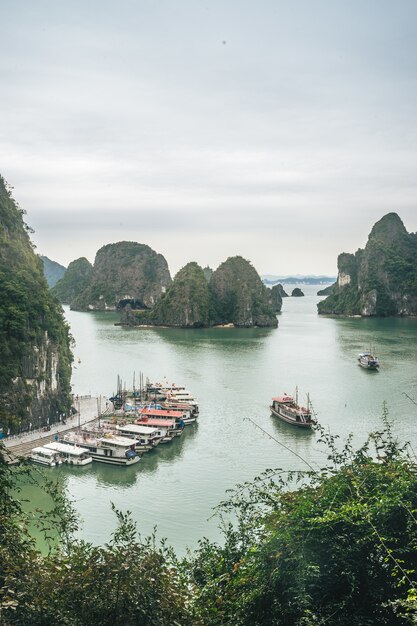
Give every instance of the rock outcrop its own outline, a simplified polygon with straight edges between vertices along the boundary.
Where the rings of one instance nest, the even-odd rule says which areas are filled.
[[[166,293],[155,305],[151,311],[133,311],[129,308],[125,313],[124,319],[127,323],[188,328],[206,327],[210,325],[209,315],[210,311],[209,288],[203,269],[196,262],[190,262],[177,273],[171,286]]]
[[[89,261],[84,257],[82,257],[70,263],[64,275],[52,289],[52,293],[59,299],[61,303],[68,304],[72,304],[88,287],[90,283],[93,271],[93,267]]]
[[[292,297],[303,297],[304,295],[303,291],[299,288],[298,287],[294,288],[291,294]]]
[[[43,263],[43,269],[45,277],[50,288],[54,287],[57,282],[65,275],[66,268],[60,264],[52,260],[45,256],[39,256]]]
[[[211,300],[211,315],[213,324],[220,325],[232,323],[237,327],[277,327],[278,322],[270,301],[270,294],[253,266],[246,260],[239,256],[228,259],[218,267],[212,276],[209,285]]]
[[[365,249],[360,249],[354,254],[342,253],[338,258],[338,279],[331,294],[317,305],[319,313],[325,314],[373,316],[388,316],[395,315],[404,316],[417,315],[417,235],[407,232],[401,219],[396,213],[389,213],[376,223],[370,233]]]
[[[72,355],[71,355],[68,327],[64,319],[61,307],[50,291],[43,273],[42,260],[35,254],[28,234],[29,230],[23,219],[23,212],[15,202],[4,180],[0,177],[0,395],[0,426],[5,434],[38,427],[56,421],[60,414],[67,413],[71,407],[70,384]]]
[[[134,311],[129,307],[123,312],[122,323],[132,325],[172,326],[186,328],[208,327],[218,325],[233,325],[237,327],[276,327],[278,323],[275,313],[278,309],[278,304],[273,305],[271,291],[264,286],[256,271],[249,262],[240,257],[233,257],[224,262],[212,275],[208,284],[206,272],[195,262],[189,263],[178,272],[171,286],[150,311]]]
[[[282,293],[285,293],[281,284],[278,284],[269,289],[268,291],[270,295],[270,301],[271,307],[274,313],[280,313],[282,308],[282,297],[283,299]]]
[[[167,263],[164,257],[153,250],[147,245],[134,242],[120,242],[106,245],[97,252],[89,285],[71,304],[71,309],[84,311],[93,310],[112,310],[121,309],[128,305],[133,309],[145,309],[152,308],[172,283]]]

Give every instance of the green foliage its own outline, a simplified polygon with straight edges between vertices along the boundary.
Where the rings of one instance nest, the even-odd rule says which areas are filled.
[[[384,414],[384,430],[372,435],[361,449],[354,453],[350,440],[340,452],[336,446],[336,439],[321,431],[321,439],[329,450],[327,466],[321,470],[292,473],[287,477],[279,470],[267,472],[250,484],[241,486],[222,507],[223,511],[237,513],[238,526],[226,526],[224,547],[202,541],[196,554],[190,556],[187,566],[192,570],[195,588],[194,613],[203,623],[212,625],[231,624],[238,626],[331,624],[335,626],[398,624],[410,623],[416,617],[417,551],[417,485],[416,466],[393,438],[390,425]],[[296,490],[296,480],[303,482]]]
[[[232,323],[237,327],[254,326],[276,327],[278,323],[272,307],[270,293],[261,280],[254,267],[246,260],[239,256],[228,258],[212,275],[209,285],[211,306],[210,307],[210,316],[213,324],[225,324]]]
[[[114,510],[119,525],[107,545],[97,546],[75,539],[76,518],[60,484],[46,483],[47,491],[54,501],[52,509],[41,516],[37,526],[46,534],[58,534],[62,543],[52,544],[48,555],[43,557],[37,552],[27,532],[28,521],[13,493],[16,470],[6,466],[0,454],[0,521],[2,532],[0,547],[0,622],[12,626],[55,624],[79,626],[92,624],[162,626],[188,625],[209,626],[325,626],[378,626],[416,623],[417,614],[417,466],[407,453],[408,445],[398,445],[384,408],[381,430],[372,434],[359,450],[353,450],[351,438],[341,448],[337,438],[318,426],[319,440],[327,452],[325,466],[316,470],[306,462],[306,471],[267,470],[251,482],[238,486],[218,508],[225,539],[222,545],[202,539],[197,550],[179,562],[164,542],[157,543],[155,534],[142,541],[129,512]]]
[[[184,327],[203,327],[209,325],[209,293],[207,281],[201,268],[196,262],[189,263],[177,273],[171,286],[168,290],[156,304],[150,312],[135,312],[133,321],[137,323]]]
[[[132,305],[149,308],[160,298],[164,291],[171,283],[171,279],[166,261],[162,255],[158,254],[147,245],[134,242],[128,242],[124,241],[104,246],[97,252],[92,272],[83,283],[82,288],[71,300],[71,308],[77,310],[88,310],[93,309],[102,310],[118,308],[120,303],[126,304],[125,300],[131,300]]]
[[[64,275],[55,285],[52,289],[52,293],[63,303],[70,304],[87,288],[91,279],[93,268],[90,262],[84,257],[82,257],[70,263]]]
[[[391,212],[375,224],[370,234],[365,250],[358,250],[355,255],[341,254],[338,259],[339,276],[345,274],[350,275],[350,284],[342,286],[335,285],[328,298],[318,304],[318,313],[348,315],[375,315],[379,316],[402,315],[417,315],[417,234],[408,234],[399,216]]]
[[[142,542],[129,514],[114,510],[118,520],[118,527],[108,545],[99,547],[74,539],[73,534],[76,529],[76,517],[64,494],[61,483],[46,482],[44,487],[54,503],[52,510],[42,515],[38,525],[44,536],[56,535],[62,540],[43,558],[36,550],[27,530],[31,518],[24,515],[18,500],[11,495],[16,488],[16,472],[22,473],[6,465],[0,456],[0,520],[2,532],[0,544],[0,623],[9,626],[43,626],[47,624],[73,626],[95,624],[114,626],[144,625],[149,626],[191,626],[188,607],[190,593],[182,574],[178,569],[173,552],[162,543],[157,545],[155,535]]]
[[[32,415],[44,422],[51,412],[54,417],[57,411],[68,411],[70,404],[70,391],[71,359],[69,331],[59,304],[51,294],[44,278],[41,259],[34,253],[22,216],[23,212],[14,201],[4,181],[0,177],[0,291],[2,295],[0,303],[0,426],[13,432],[21,427],[25,429]],[[59,380],[58,392],[52,392],[50,385],[51,359],[57,355]],[[36,385],[42,381],[46,381],[46,393],[43,399],[38,399]],[[43,360],[47,363],[45,371]]]

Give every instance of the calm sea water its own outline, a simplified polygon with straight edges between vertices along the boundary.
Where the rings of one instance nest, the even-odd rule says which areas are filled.
[[[417,400],[417,319],[334,319],[318,317],[316,310],[317,287],[303,286],[305,298],[285,298],[278,329],[209,329],[205,330],[131,329],[115,326],[116,314],[66,312],[76,344],[73,392],[111,395],[115,391],[117,374],[132,388],[134,371],[137,381],[140,370],[154,382],[165,377],[171,382],[186,385],[200,403],[200,416],[197,424],[187,427],[184,436],[145,455],[136,467],[120,468],[97,463],[85,468],[59,468],[54,471],[63,478],[81,519],[81,535],[94,543],[105,543],[116,526],[111,506],[131,511],[143,535],[148,535],[156,525],[159,537],[166,537],[179,553],[196,546],[199,538],[221,539],[216,520],[210,519],[214,507],[224,498],[227,490],[271,467],[305,469],[303,462],[256,427],[249,418],[313,465],[322,466],[326,456],[313,433],[302,432],[273,418],[268,409],[271,397],[284,392],[291,393],[298,387],[302,399],[308,391],[320,422],[344,440],[351,431],[359,445],[368,433],[380,427],[383,402],[385,400],[399,438],[410,441],[417,448],[417,409],[404,394]],[[357,353],[373,345],[381,363],[380,372],[367,372],[357,365]],[[33,489],[29,496],[36,502],[37,494]]]

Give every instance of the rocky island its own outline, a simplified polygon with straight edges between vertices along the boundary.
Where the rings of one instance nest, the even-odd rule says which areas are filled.
[[[123,316],[123,323],[131,325],[148,325],[192,328],[231,325],[238,327],[276,327],[278,323],[275,313],[280,309],[279,293],[274,294],[264,286],[258,274],[251,264],[241,257],[237,256],[228,259],[213,272],[208,283],[207,272],[194,262],[189,263],[177,273],[171,286],[150,311],[136,311],[128,307]]]
[[[0,303],[0,426],[5,434],[28,430],[30,423],[34,429],[58,419],[59,414],[69,412],[71,404],[70,390],[71,364],[72,359],[68,327],[64,319],[61,307],[50,291],[43,273],[43,262],[35,253],[28,234],[30,230],[23,220],[24,211],[16,204],[4,179],[0,176],[0,288],[2,296]]]
[[[103,246],[97,253],[91,274],[85,289],[70,302],[71,309],[80,311],[103,310],[115,311],[129,305],[135,309],[150,309],[160,299],[172,282],[167,263],[164,257],[153,250],[147,245],[134,242],[119,242]]]
[[[338,258],[338,279],[327,298],[318,303],[318,310],[320,314],[375,316],[417,316],[417,234],[408,232],[399,216],[395,213],[388,213],[372,227],[365,249],[358,249],[355,254],[341,253]]]

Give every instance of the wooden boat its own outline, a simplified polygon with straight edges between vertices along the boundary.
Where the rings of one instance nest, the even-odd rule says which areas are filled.
[[[32,462],[50,467],[54,467],[62,463],[59,453],[44,446],[39,446],[32,449],[29,457]]]
[[[311,428],[316,422],[312,415],[309,398],[307,395],[307,407],[303,407],[298,404],[298,391],[297,389],[295,398],[286,394],[282,396],[272,398],[272,404],[270,408],[273,415],[286,422],[302,428]]]
[[[379,361],[377,357],[370,351],[365,351],[367,352],[360,353],[358,357],[358,364],[362,367],[369,370],[378,370],[379,366]]]
[[[46,448],[53,451],[59,455],[63,463],[66,463],[72,465],[82,466],[92,463],[92,456],[86,451],[86,449],[78,446],[63,442],[56,441],[45,444],[44,448]]]

